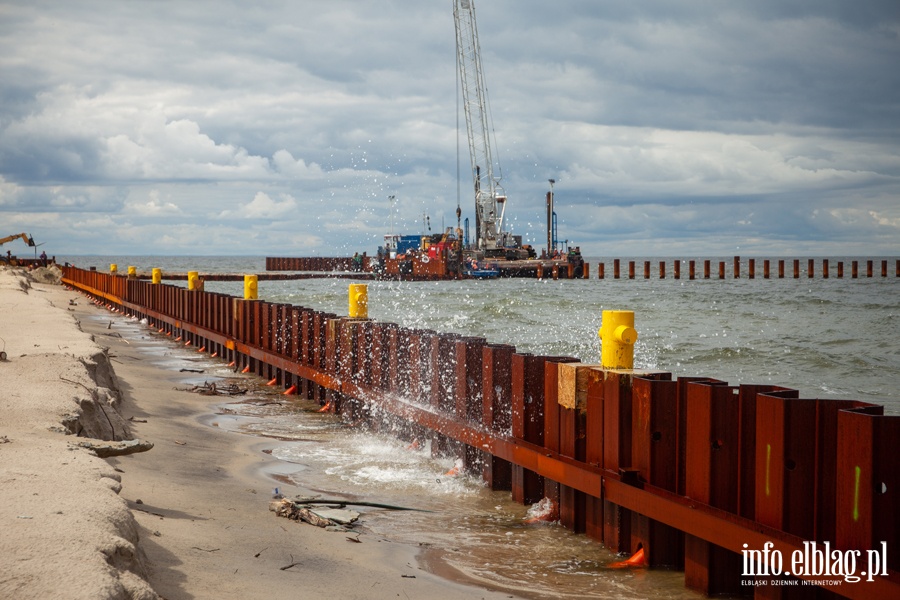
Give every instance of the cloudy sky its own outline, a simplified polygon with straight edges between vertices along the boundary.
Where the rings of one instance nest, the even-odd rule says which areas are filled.
[[[465,133],[459,122],[452,0],[204,1],[0,0],[0,235],[29,232],[52,254],[172,254],[331,255],[374,250],[391,225],[391,196],[396,196],[395,231],[418,234],[427,215],[433,232],[455,224],[457,202],[474,224],[473,197]],[[898,255],[900,246],[900,2],[872,0],[645,0],[478,0],[478,23],[494,128],[495,148],[508,198],[507,225],[537,246],[545,240],[544,197],[554,177],[560,238],[570,240],[590,256],[815,255]],[[5,248],[26,256],[31,251],[17,241]]]

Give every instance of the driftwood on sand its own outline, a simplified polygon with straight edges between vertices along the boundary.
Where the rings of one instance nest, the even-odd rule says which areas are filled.
[[[145,440],[135,439],[130,440],[118,441],[84,440],[73,444],[73,445],[91,450],[100,458],[128,455],[148,451],[154,447],[153,443]]]
[[[320,527],[336,526],[340,528],[351,527],[358,520],[360,513],[346,508],[347,505],[365,506],[393,510],[427,512],[431,511],[386,504],[361,501],[351,501],[339,499],[305,498],[291,499],[283,498],[272,501],[269,508],[279,516],[293,520],[302,521]]]
[[[282,499],[271,502],[270,509],[278,516],[298,521],[302,521],[319,527],[340,526],[351,526],[359,517],[359,513],[355,511],[345,510],[318,505],[312,506],[307,506],[295,503],[288,499]]]
[[[234,383],[220,388],[215,382],[205,382],[202,386],[196,385],[189,388],[174,388],[178,391],[185,391],[207,396],[232,396],[243,395],[248,392],[248,388],[240,388]]]

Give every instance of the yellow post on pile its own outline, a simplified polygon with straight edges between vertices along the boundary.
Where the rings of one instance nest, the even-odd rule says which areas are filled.
[[[152,268],[152,278],[151,280],[153,284],[160,284],[162,279],[161,269],[157,268]]]
[[[244,275],[244,300],[254,300],[258,299],[258,279],[257,275]]]
[[[199,289],[199,273],[196,271],[188,271],[187,276],[188,290],[195,291]]]
[[[110,264],[110,273],[112,274],[116,274],[117,272],[117,264]]]
[[[351,318],[357,318],[364,319],[368,318],[368,313],[367,309],[368,303],[367,284],[349,284],[349,307],[348,316]]]
[[[603,310],[602,315],[602,323],[598,334],[601,340],[601,363],[603,368],[614,369],[633,369],[634,345],[637,339],[638,335],[634,327],[634,312],[622,310]]]
[[[127,269],[127,273],[129,278],[133,278],[136,277],[137,273],[136,271],[136,267],[132,266],[128,266]]]

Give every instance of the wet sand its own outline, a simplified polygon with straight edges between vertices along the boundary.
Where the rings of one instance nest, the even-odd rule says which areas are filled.
[[[209,426],[218,399],[175,389],[185,387],[183,374],[154,365],[137,340],[122,337],[106,311],[93,306],[81,295],[58,286],[33,283],[26,295],[18,278],[0,271],[0,337],[5,338],[9,362],[0,364],[3,415],[0,425],[0,518],[4,524],[0,538],[0,597],[35,598],[165,598],[169,600],[196,598],[508,598],[512,595],[447,581],[424,569],[417,546],[399,543],[365,532],[360,535],[335,532],[278,518],[268,509],[274,485],[286,495],[307,494],[311,491],[277,482],[278,462],[263,452],[273,442]],[[96,396],[98,372],[112,392],[122,422],[109,418],[114,432],[154,443],[151,451],[105,459],[70,444],[83,440],[63,433],[58,423],[86,404],[75,396]],[[107,356],[115,376],[85,364],[84,356]],[[95,409],[87,411],[98,421],[109,414]]]

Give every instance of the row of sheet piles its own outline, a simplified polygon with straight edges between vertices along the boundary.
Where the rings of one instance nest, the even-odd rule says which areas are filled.
[[[457,457],[467,472],[479,474],[492,490],[509,490],[514,500],[527,505],[548,497],[557,505],[560,523],[575,532],[583,532],[617,552],[632,553],[642,548],[650,565],[683,568],[687,586],[708,594],[741,593],[743,544],[757,551],[766,539],[788,553],[808,539],[843,550],[870,550],[886,542],[893,591],[897,591],[900,491],[900,460],[893,446],[900,437],[900,417],[883,416],[883,408],[855,400],[801,400],[797,391],[770,385],[730,385],[713,379],[673,377],[667,372],[616,371],[580,363],[570,357],[535,356],[479,338],[341,316],[292,305],[245,299],[69,268],[64,279],[106,303],[148,320],[150,326],[267,379],[271,379],[338,413],[347,421],[391,432],[413,444],[428,445],[433,453]],[[854,588],[846,585],[836,591],[852,597]],[[756,595],[770,597],[775,587],[766,587]]]
[[[840,279],[845,275],[844,261],[832,261],[826,258],[818,259],[808,258],[806,262],[805,276],[810,279],[819,276],[824,279],[834,276]],[[762,259],[762,278],[767,279],[775,277],[782,279],[786,277],[786,264],[790,263],[792,267],[792,278],[797,279],[801,278],[801,259],[793,259],[789,261],[782,259],[776,260]],[[744,273],[750,279],[756,279],[758,259],[752,258],[746,260],[746,270],[742,270],[743,260],[737,255],[732,262],[732,278],[740,279]],[[681,279],[681,268],[683,263],[687,263],[688,279],[692,280],[701,277],[698,266],[701,261],[673,259],[672,264],[673,279]],[[714,261],[707,259],[702,261],[702,278],[709,279],[713,276],[713,266],[717,267],[717,279],[726,280],[726,261]],[[627,261],[627,273],[623,276],[622,259],[612,259],[612,279],[626,278],[636,279],[637,261]],[[850,263],[850,277],[857,280],[864,271],[866,278],[874,278],[876,273],[874,260],[865,260],[865,271],[860,270],[861,261],[853,259]],[[654,274],[660,279],[667,279],[667,261],[659,261]],[[889,261],[883,258],[880,262],[880,276],[886,279],[889,275]],[[645,260],[643,264],[643,279],[651,279],[651,261]],[[602,280],[606,278],[606,267],[604,262],[600,261],[597,268],[597,277]],[[900,277],[900,260],[894,260],[894,277]]]
[[[350,271],[353,266],[353,261],[351,257],[266,257],[265,262],[266,271]]]
[[[810,258],[805,259],[806,268],[802,270],[802,259],[744,259],[736,255],[732,260],[731,276],[736,279],[746,276],[751,279],[758,278],[757,265],[762,264],[762,278],[812,278],[818,276],[826,279],[832,276],[840,279],[845,276],[845,261],[825,258],[816,259]],[[350,271],[353,267],[352,258],[330,257],[266,257],[266,271],[312,271],[329,272]],[[508,275],[518,271],[531,273],[540,279],[545,277],[575,279],[575,268],[573,264],[546,263],[538,260],[498,262],[498,267]],[[692,280],[696,278],[711,278],[726,279],[727,261],[671,259],[671,276],[675,279],[682,279],[682,264],[687,264],[687,277]],[[868,278],[889,276],[889,262],[886,258],[878,261],[869,259],[864,261],[856,260],[849,261],[849,276],[854,279],[864,276]],[[613,279],[623,278],[623,261],[628,264],[624,277],[635,279],[639,261],[618,259],[611,260]],[[667,260],[658,261],[653,274],[660,279],[667,279]],[[645,259],[642,263],[644,279],[651,279],[651,261]],[[601,259],[597,266],[597,278],[606,279],[606,264]],[[446,270],[440,270],[437,261],[430,269],[433,276],[447,276]],[[399,275],[396,261],[389,261],[389,274]],[[415,268],[425,274],[429,272],[428,264],[416,262]],[[894,259],[894,277],[900,277],[900,259]],[[581,278],[590,279],[589,266],[584,264]],[[372,270],[367,256],[363,255],[363,263],[366,271]]]

